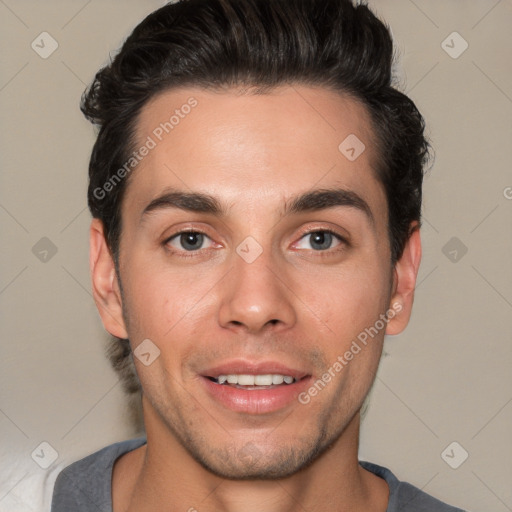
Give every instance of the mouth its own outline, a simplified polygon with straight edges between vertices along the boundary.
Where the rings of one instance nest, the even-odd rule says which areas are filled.
[[[290,375],[276,374],[260,374],[256,375],[246,374],[223,374],[216,377],[208,377],[211,381],[221,385],[233,387],[239,389],[253,390],[266,389],[272,389],[278,386],[284,385],[287,386],[299,381],[296,378]]]
[[[277,411],[297,404],[297,397],[308,385],[312,377],[308,372],[288,368],[278,363],[269,363],[253,364],[240,361],[226,364],[206,371],[201,376],[209,396],[220,406],[238,412],[243,412],[249,414],[263,414]]]

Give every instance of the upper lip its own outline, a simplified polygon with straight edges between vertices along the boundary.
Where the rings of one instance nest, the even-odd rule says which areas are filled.
[[[276,361],[264,361],[254,362],[240,359],[238,360],[232,360],[213,366],[202,372],[202,376],[216,378],[220,375],[253,375],[280,374],[286,376],[293,376],[297,381],[310,374],[306,371],[286,366]]]

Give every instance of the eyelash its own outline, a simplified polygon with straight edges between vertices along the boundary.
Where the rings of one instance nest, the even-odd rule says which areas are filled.
[[[164,247],[172,254],[182,258],[191,258],[196,257],[204,250],[202,249],[194,251],[177,250],[173,248],[169,248],[169,242],[175,238],[187,233],[200,234],[210,238],[205,232],[197,229],[186,229],[173,234],[163,242]]]
[[[306,231],[301,234],[299,240],[309,235],[316,233],[328,233],[335,237],[340,243],[340,247],[336,247],[333,249],[322,250],[318,251],[312,250],[311,251],[317,254],[318,257],[322,258],[336,253],[344,249],[350,245],[346,238],[333,230],[327,228],[323,229],[316,228],[312,230]],[[173,239],[187,233],[200,234],[210,238],[206,232],[196,229],[187,229],[175,233],[166,239],[163,243],[164,247],[172,254],[177,255],[182,258],[191,258],[196,257],[204,250],[202,249],[191,251],[170,249],[168,244]]]

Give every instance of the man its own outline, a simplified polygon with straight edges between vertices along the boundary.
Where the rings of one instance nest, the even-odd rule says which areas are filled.
[[[358,460],[360,411],[374,380],[381,354],[384,334],[399,334],[409,322],[421,252],[419,232],[423,168],[429,155],[423,120],[412,101],[391,87],[392,42],[386,27],[363,5],[355,6],[348,0],[186,0],[160,8],[135,29],[111,64],[100,71],[83,99],[82,111],[101,128],[90,161],[89,205],[94,218],[90,230],[90,259],[94,296],[105,327],[121,349],[117,365],[128,367],[133,359],[141,388],[146,438],[115,444],[64,469],[55,484],[52,511],[293,511],[457,511],[410,485],[398,481],[388,469]]]

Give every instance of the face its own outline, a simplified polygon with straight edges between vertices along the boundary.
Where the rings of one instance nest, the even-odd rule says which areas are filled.
[[[103,319],[110,333],[129,338],[135,352],[144,339],[145,363],[134,357],[144,396],[146,428],[155,435],[173,437],[197,461],[212,472],[230,478],[274,478],[293,474],[317,457],[353,423],[376,374],[385,329],[393,329],[403,305],[397,306],[397,275],[390,263],[386,197],[373,169],[378,159],[366,109],[354,100],[323,88],[281,87],[265,95],[237,94],[235,90],[216,92],[193,88],[168,91],[153,99],[142,111],[137,126],[139,144],[152,146],[130,176],[123,202],[119,270],[123,296],[112,285],[123,312],[122,317],[112,306]],[[339,145],[353,133],[366,147],[356,159]],[[171,127],[163,124],[179,109]]]

